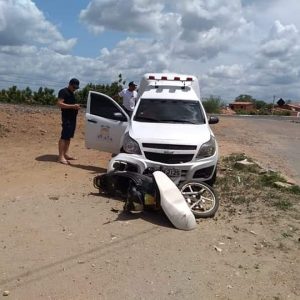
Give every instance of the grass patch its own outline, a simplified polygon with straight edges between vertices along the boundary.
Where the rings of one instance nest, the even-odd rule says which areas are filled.
[[[279,182],[278,181],[282,182],[286,182],[286,180],[279,174],[276,172],[270,171],[265,174],[261,175],[259,179],[260,179],[261,184],[265,186],[269,186],[273,187],[275,182]]]
[[[232,203],[240,205],[241,204],[249,203],[248,202],[248,200],[246,196],[242,195],[237,195],[237,196],[232,198]]]
[[[234,168],[243,172],[257,173],[259,172],[261,168],[256,164],[250,165],[244,165],[246,166],[236,163],[234,166]]]
[[[300,187],[296,185],[293,186],[289,188],[289,189],[291,193],[296,195],[300,195]]]
[[[250,158],[243,153],[236,153],[220,159],[218,167],[218,173],[216,182],[214,188],[223,206],[224,211],[231,215],[235,214],[239,211],[256,212],[263,212],[264,207],[268,210],[272,207],[276,216],[281,215],[283,211],[290,211],[290,214],[293,219],[299,219],[300,187],[295,185],[287,187],[281,187],[274,184],[276,182],[280,182],[287,183],[283,176],[276,172],[264,170]],[[249,162],[253,162],[253,164],[236,168],[238,162],[246,159]]]
[[[283,199],[275,201],[272,205],[281,210],[285,210],[284,211],[291,209],[293,206],[293,204],[289,201],[285,199]]]
[[[246,153],[234,153],[228,156],[223,158],[223,162],[226,163],[231,163],[235,164],[238,160],[239,161],[246,159],[248,157],[244,154]]]
[[[252,173],[256,173],[260,172],[261,168],[258,164],[253,161],[254,160],[248,157],[243,153],[235,153],[230,155],[229,156],[224,158],[224,162],[227,164],[230,164],[231,166],[234,170],[238,170],[243,172]],[[251,164],[242,164],[239,162],[244,161],[244,160],[250,163]]]

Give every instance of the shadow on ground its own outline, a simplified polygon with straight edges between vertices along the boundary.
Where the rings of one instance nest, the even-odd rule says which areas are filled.
[[[95,166],[79,164],[72,161],[69,166],[72,167],[79,168],[85,170],[90,171],[96,174],[101,173],[106,173],[107,170],[104,168],[99,167]],[[57,163],[58,157],[57,155],[51,154],[44,154],[46,155],[42,155],[35,158],[36,161],[45,162],[53,162]]]
[[[45,162],[57,162],[58,158],[58,156],[57,155],[49,154],[45,154],[47,155],[42,155],[35,158],[35,160]]]
[[[155,210],[147,209],[140,212],[127,212],[122,209],[111,207],[111,211],[117,214],[116,219],[107,222],[102,225],[105,225],[114,222],[119,221],[124,222],[132,220],[141,219],[152,224],[169,228],[174,228],[174,227],[165,214],[162,209]],[[98,192],[92,192],[88,195],[96,196],[100,196],[99,201],[103,201],[103,199],[108,203],[112,204],[119,202],[125,204],[125,200],[120,197],[110,197],[104,193]]]
[[[175,229],[162,210],[158,210],[160,211],[145,211],[134,213],[132,213],[121,211],[115,221],[128,221],[140,218],[141,219],[145,221],[153,224],[159,226]]]

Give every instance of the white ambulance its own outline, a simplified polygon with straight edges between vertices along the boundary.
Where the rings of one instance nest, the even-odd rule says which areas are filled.
[[[86,114],[86,148],[96,149],[114,154],[108,165],[108,172],[112,170],[120,170],[137,172],[143,174],[151,173],[156,170],[160,170],[167,174],[176,184],[186,180],[197,179],[211,184],[215,181],[218,156],[218,149],[215,137],[209,125],[219,122],[217,117],[208,118],[202,105],[198,80],[195,76],[166,73],[152,73],[143,75],[138,90],[137,102],[131,118],[119,104],[107,95],[92,91],[89,91]]]

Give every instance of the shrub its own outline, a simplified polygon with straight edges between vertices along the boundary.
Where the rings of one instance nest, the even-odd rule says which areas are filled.
[[[221,100],[220,97],[215,97],[211,96],[208,98],[204,99],[204,101],[202,103],[206,112],[209,113],[220,113]]]

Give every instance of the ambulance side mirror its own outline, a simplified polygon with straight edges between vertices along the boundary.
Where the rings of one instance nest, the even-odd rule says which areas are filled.
[[[208,123],[211,124],[215,124],[219,122],[219,118],[214,116],[210,116],[212,117],[209,117]]]

